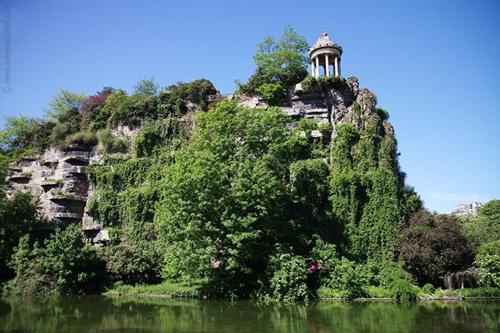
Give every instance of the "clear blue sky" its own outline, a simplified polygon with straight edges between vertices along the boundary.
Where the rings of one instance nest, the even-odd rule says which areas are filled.
[[[1,29],[10,28],[10,42],[5,43],[6,31],[2,30],[0,47],[2,88],[10,88],[10,93],[0,89],[1,123],[9,116],[24,115],[41,116],[50,99],[62,88],[90,95],[106,85],[131,91],[138,80],[153,77],[162,85],[204,77],[209,79],[223,92],[233,92],[236,80],[246,80],[255,68],[252,58],[257,43],[267,35],[278,36],[286,25],[290,24],[312,44],[324,28],[345,48],[342,63],[344,76],[357,75],[362,86],[370,88],[378,97],[379,105],[390,112],[399,142],[402,169],[408,174],[407,180],[421,195],[429,209],[447,213],[457,203],[474,200],[485,201],[500,197],[500,1],[352,1],[188,1],[107,1],[101,0],[69,1],[1,0]],[[5,54],[10,53],[10,82],[6,82]],[[5,4],[10,4],[10,19],[6,14]]]

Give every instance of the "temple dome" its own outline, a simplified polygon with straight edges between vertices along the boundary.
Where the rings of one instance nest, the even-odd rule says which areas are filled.
[[[312,55],[312,53],[319,49],[335,49],[337,50],[339,55],[341,55],[343,51],[341,45],[332,41],[328,35],[327,31],[323,31],[320,36],[315,43],[309,50],[309,54]]]

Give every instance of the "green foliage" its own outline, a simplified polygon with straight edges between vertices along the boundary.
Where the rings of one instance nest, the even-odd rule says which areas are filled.
[[[164,239],[165,255],[164,276],[169,279],[187,279],[208,278],[210,283],[225,287],[223,291],[236,296],[242,296],[251,291],[266,265],[267,258],[275,251],[271,245],[285,240],[303,236],[294,232],[294,225],[287,221],[286,215],[289,205],[289,194],[286,186],[291,162],[303,153],[303,142],[289,135],[285,116],[276,109],[263,110],[240,108],[232,101],[220,102],[215,108],[206,113],[199,114],[196,120],[197,128],[189,143],[175,153],[175,163],[165,168],[165,176],[160,188],[162,200],[158,206],[155,218]]]
[[[118,244],[109,246],[105,248],[103,258],[106,263],[106,271],[109,277],[113,281],[120,281],[127,284],[150,283],[158,283],[160,280],[161,257],[155,248],[152,239],[145,239],[138,240],[123,238]]]
[[[279,82],[283,88],[299,82],[307,76],[307,67],[308,59],[306,55],[308,48],[308,44],[304,37],[297,34],[289,25],[285,29],[280,39],[276,40],[271,37],[267,37],[258,45],[256,54],[254,57],[257,67],[256,71],[246,84],[240,84],[240,91],[244,93],[258,93],[259,87],[265,84]]]
[[[395,281],[391,287],[391,296],[399,301],[404,302],[413,302],[416,300],[417,294],[416,288],[411,283],[406,280],[402,279],[400,279]]]
[[[86,96],[62,90],[56,95],[50,104],[50,108],[47,113],[51,122],[55,124],[52,130],[51,139],[51,143],[57,145],[64,141],[68,136],[81,130],[81,123],[80,110],[84,103],[86,98]]]
[[[97,249],[85,243],[83,239],[83,235],[78,226],[74,225],[63,231],[58,231],[45,242],[43,247],[36,244],[31,245],[27,236],[22,238],[12,258],[12,267],[16,273],[15,278],[8,283],[8,292],[35,295],[57,294],[58,295],[87,293],[95,291],[102,287],[104,267],[104,263],[98,258]]]
[[[422,293],[426,295],[432,295],[435,291],[436,290],[435,288],[432,284],[428,283],[421,288]]]
[[[300,82],[302,87],[302,91],[309,94],[311,93],[324,92],[328,91],[332,89],[337,90],[342,90],[347,87],[347,83],[344,77],[336,76],[322,76],[318,78],[315,78],[309,75]]]
[[[173,116],[181,116],[186,114],[188,110],[188,104],[192,103],[198,106],[205,111],[208,109],[208,103],[210,98],[219,93],[210,81],[205,79],[199,79],[188,83],[183,83],[181,82],[175,85],[168,86],[160,95],[159,108],[159,113],[162,118],[167,118]]]
[[[17,118],[11,118],[7,120],[5,127],[0,133],[0,151],[11,152],[18,156],[24,154],[30,154],[39,152],[49,143],[49,139],[54,123],[46,122],[36,119],[30,119],[22,116]]]
[[[155,82],[153,78],[149,79],[146,79],[139,81],[135,87],[134,95],[135,94],[140,95],[144,95],[155,96],[159,94],[160,89],[159,85]]]
[[[60,123],[66,123],[70,119],[77,115],[86,99],[86,95],[71,92],[66,90],[61,90],[53,99],[50,103],[50,109],[47,110],[47,114],[57,122]]]
[[[71,134],[64,134],[64,139],[60,138],[55,144],[59,149],[64,150],[68,149],[72,144],[77,144],[89,147],[94,146],[98,143],[98,139],[96,133],[86,130],[88,131],[82,131]]]
[[[158,156],[163,150],[172,151],[178,146],[185,135],[182,131],[181,123],[178,119],[172,118],[168,118],[162,121],[154,123],[150,125],[143,126],[134,140],[133,149],[137,157]]]
[[[481,285],[495,287],[500,288],[500,240],[496,240],[496,241],[484,243],[480,246],[477,252],[474,264],[478,269],[478,275],[479,281]]]
[[[270,275],[270,294],[272,299],[288,302],[298,300],[307,300],[308,298],[307,276],[306,263],[305,259],[288,251],[278,248],[275,254],[271,256],[268,267],[268,271]]]
[[[101,145],[106,153],[124,153],[128,151],[128,147],[127,142],[120,138],[113,135],[109,129],[105,129],[98,132],[97,136]]]
[[[175,298],[200,298],[205,295],[203,289],[204,281],[196,281],[192,283],[180,283],[164,282],[160,284],[148,285],[115,285],[109,293],[111,294],[116,293],[127,295],[140,295],[163,296],[167,296]]]
[[[335,267],[332,267],[329,273],[328,280],[322,285],[332,291],[332,296],[350,299],[367,296],[363,288],[363,280],[360,278],[359,269],[355,263],[345,258],[338,261]],[[326,298],[325,290],[319,292]]]
[[[4,193],[0,191],[0,284],[13,277],[13,272],[7,264],[15,248],[18,244],[21,237],[32,230],[37,220],[36,207],[32,204],[31,196],[26,193],[18,193],[10,199],[6,198]]]
[[[308,75],[300,82],[302,89],[304,93],[311,93],[318,92],[320,91],[320,87],[316,79],[312,76]]]
[[[477,216],[467,218],[463,224],[464,233],[466,234],[476,248],[480,246],[483,243],[496,241],[500,239],[500,200],[491,200],[480,208]]]
[[[256,92],[262,95],[265,100],[271,104],[276,104],[283,100],[287,95],[287,91],[286,90],[281,83],[277,82],[273,82],[271,83],[265,83],[260,86],[256,89]]]
[[[422,210],[413,215],[402,233],[400,241],[400,257],[404,262],[404,266],[416,279],[420,285],[429,282],[435,285],[442,285],[444,276],[448,272],[457,272],[466,269],[472,264],[473,252],[457,221],[454,217],[446,215],[436,215]]]
[[[345,78],[338,76],[322,76],[316,79],[316,81],[324,91],[333,89],[338,90],[342,90],[346,88],[347,84]]]

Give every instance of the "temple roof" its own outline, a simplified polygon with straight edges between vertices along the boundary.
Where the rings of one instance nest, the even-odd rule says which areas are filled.
[[[327,31],[323,31],[320,36],[317,40],[315,44],[309,49],[310,53],[317,49],[325,47],[330,47],[337,48],[342,54],[342,48],[339,44],[332,41],[328,35]]]

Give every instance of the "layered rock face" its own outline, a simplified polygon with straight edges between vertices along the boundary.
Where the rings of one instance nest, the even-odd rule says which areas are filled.
[[[77,144],[73,144],[63,151],[52,147],[48,148],[41,156],[23,157],[18,164],[9,166],[7,194],[11,194],[17,191],[29,191],[40,207],[40,212],[44,219],[48,221],[46,228],[52,229],[58,226],[63,227],[73,223],[81,223],[84,214],[89,192],[89,182],[85,169],[90,164],[97,163],[101,157],[96,148]]]
[[[337,126],[344,123],[351,123],[359,129],[362,129],[366,121],[371,115],[375,113],[376,101],[376,97],[367,89],[360,89],[357,77],[349,77],[346,81],[346,85],[340,89],[331,88],[329,89],[315,89],[311,92],[305,92],[299,83],[289,91],[291,98],[282,104],[281,108],[284,113],[289,116],[298,119],[305,117],[314,119],[318,121],[331,124],[333,128],[332,136],[335,137]],[[252,97],[246,97],[240,100],[240,105],[250,107],[265,108],[269,106],[262,98],[256,96]]]

